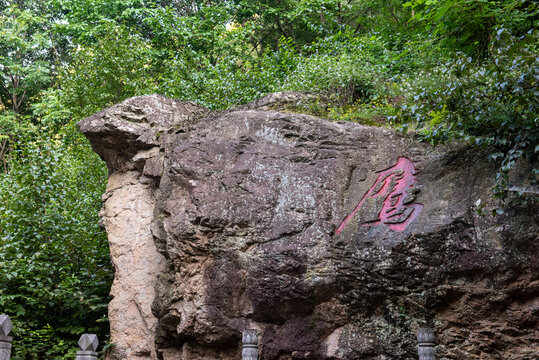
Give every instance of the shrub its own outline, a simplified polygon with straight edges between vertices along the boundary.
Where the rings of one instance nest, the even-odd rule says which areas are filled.
[[[402,107],[405,121],[413,124],[420,129],[419,134],[426,140],[435,143],[453,138],[465,138],[478,145],[491,146],[494,150],[490,159],[501,159],[496,188],[498,195],[502,197],[509,186],[508,173],[515,166],[517,159],[523,156],[533,157],[539,149],[536,145],[539,137],[538,115],[539,93],[538,89],[539,69],[539,58],[536,58],[538,31],[531,31],[525,35],[516,37],[510,34],[507,29],[500,27],[497,31],[497,38],[490,44],[492,55],[485,60],[478,62],[463,54],[457,54],[453,60],[439,67],[430,73],[422,74],[408,81],[403,87],[408,96],[408,100]]]
[[[105,233],[99,228],[97,215],[101,204],[100,197],[104,190],[107,174],[97,157],[79,136],[78,141],[67,145],[58,140],[39,139],[28,143],[13,155],[9,173],[0,176],[0,290],[0,313],[10,314],[14,323],[13,359],[63,359],[83,332],[96,332],[105,340],[109,325],[103,317],[106,310],[112,273]]]

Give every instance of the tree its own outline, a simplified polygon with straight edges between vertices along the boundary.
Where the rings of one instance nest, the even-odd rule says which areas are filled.
[[[154,92],[154,85],[151,70],[152,55],[150,45],[139,36],[130,34],[124,27],[112,27],[106,36],[102,37],[95,45],[89,45],[81,46],[73,52],[71,63],[61,70],[58,81],[63,105],[69,109],[75,120],[79,120],[103,108],[114,104],[132,96]]]
[[[412,0],[405,3],[404,7],[411,7],[414,11],[413,21],[418,25],[419,29],[430,35],[435,41],[440,42],[449,50],[462,52],[475,57],[481,57],[489,54],[489,47],[499,26],[503,26],[516,36],[521,36],[534,27],[534,23],[537,19],[537,4],[526,0],[509,0],[487,1],[465,0]]]
[[[51,84],[51,54],[52,44],[47,32],[47,17],[37,15],[28,9],[22,9],[17,2],[8,2],[7,6],[0,14],[0,66],[0,157],[5,171],[7,171],[6,157],[10,150],[15,146],[17,141],[31,131],[34,125],[30,117],[31,110],[29,105],[33,99],[39,96],[40,91]]]

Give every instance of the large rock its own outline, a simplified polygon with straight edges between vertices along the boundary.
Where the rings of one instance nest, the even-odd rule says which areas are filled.
[[[132,98],[80,122],[80,128],[107,164],[110,175],[102,216],[109,238],[116,273],[109,310],[114,347],[109,359],[241,359],[241,331],[250,328],[260,331],[260,359],[416,359],[417,353],[415,334],[420,326],[434,327],[438,337],[438,357],[448,359],[532,359],[536,354],[538,303],[537,208],[533,203],[503,208],[505,213],[492,218],[491,212],[502,205],[491,197],[495,168],[482,152],[461,146],[433,148],[387,129],[331,122],[308,115],[275,112],[276,105],[300,103],[305,95],[281,92],[232,111],[210,113],[190,102],[176,102],[157,96]],[[527,179],[516,176],[524,186]]]

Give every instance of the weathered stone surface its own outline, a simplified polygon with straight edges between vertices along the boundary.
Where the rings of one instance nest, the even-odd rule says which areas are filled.
[[[434,331],[429,328],[419,328],[417,333],[418,347],[418,352],[419,360],[436,360],[435,337]]]
[[[9,316],[4,314],[0,315],[0,360],[9,360],[11,352],[11,346],[12,337],[8,336],[12,329],[13,325]]]
[[[0,335],[4,336],[8,336],[11,331],[13,327],[12,321],[8,315],[3,314],[1,315],[0,316]]]
[[[258,360],[259,353],[258,352],[258,335],[256,330],[252,330],[248,329],[243,331],[242,338],[242,360]]]
[[[6,339],[2,339],[0,335],[0,360],[10,360],[11,352],[11,342]]]
[[[133,98],[82,121],[80,127],[109,166],[110,176],[101,219],[107,230],[116,272],[110,311],[112,341],[117,344],[109,359],[240,359],[242,330],[255,329],[259,334],[260,359],[417,359],[417,329],[428,325],[437,333],[437,357],[441,359],[533,359],[536,353],[539,282],[537,278],[537,205],[505,206],[503,216],[478,215],[475,205],[479,199],[487,212],[500,205],[490,195],[495,168],[482,153],[462,146],[433,148],[384,128],[373,128],[351,123],[333,123],[309,115],[277,113],[273,105],[297,100],[298,94],[284,93],[227,112],[209,113],[193,104],[153,96]]]
[[[136,97],[126,100],[121,104],[110,107],[90,117],[79,123],[80,129],[91,142],[93,147],[105,161],[111,172],[131,170],[141,163],[134,156],[144,151],[160,145],[160,138],[166,132],[181,128],[193,123],[207,111],[192,102],[176,102],[157,95],[141,97]],[[138,158],[143,158],[144,154],[140,154]]]
[[[82,334],[78,342],[80,350],[85,351],[90,351],[95,352],[99,346],[99,342],[97,336],[94,334]]]
[[[76,360],[97,360],[98,355],[97,350],[99,343],[97,336],[94,334],[82,334],[78,342],[80,350],[76,354]]]

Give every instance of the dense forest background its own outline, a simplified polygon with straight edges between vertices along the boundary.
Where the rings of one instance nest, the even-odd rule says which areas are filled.
[[[76,129],[75,122],[99,110],[134,95],[159,93],[172,98],[192,100],[211,109],[224,109],[278,90],[314,91],[327,100],[306,110],[327,118],[395,128],[434,143],[459,138],[491,149],[489,158],[500,165],[495,193],[504,198],[510,187],[507,174],[519,158],[537,156],[539,76],[538,9],[535,1],[519,0],[230,0],[226,1],[68,0],[0,0],[0,313],[10,314],[14,322],[14,359],[73,359],[77,340],[82,332],[96,332],[101,340],[107,340],[108,325],[106,311],[113,270],[109,257],[106,235],[98,226],[98,214],[107,177],[106,168]]]

